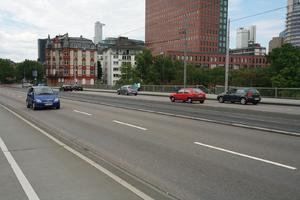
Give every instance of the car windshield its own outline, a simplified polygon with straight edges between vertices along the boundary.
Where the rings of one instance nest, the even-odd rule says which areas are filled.
[[[35,88],[35,94],[38,95],[45,95],[54,94],[52,89],[48,87],[39,87]]]

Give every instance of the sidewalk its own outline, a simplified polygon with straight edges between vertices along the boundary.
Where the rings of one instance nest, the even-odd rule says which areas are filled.
[[[264,98],[263,97],[261,103],[264,104],[278,105],[295,106],[300,106],[300,100],[286,99],[265,98]],[[158,96],[163,97],[168,97],[170,93],[156,92],[152,92],[141,91],[140,90],[139,95]],[[116,90],[100,89],[96,89],[84,88],[85,91],[98,92],[112,93],[116,93]],[[207,99],[210,100],[217,100],[217,95],[213,94],[207,94]]]

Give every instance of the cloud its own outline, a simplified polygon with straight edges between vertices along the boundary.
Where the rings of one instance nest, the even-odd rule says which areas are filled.
[[[16,61],[21,61],[25,59],[37,59],[37,38],[46,38],[49,33],[52,36],[63,34],[68,32],[70,36],[81,36],[92,39],[94,35],[94,22],[99,21],[107,25],[104,28],[104,36],[107,37],[123,35],[135,39],[144,39],[144,28],[139,29],[135,31],[130,31],[139,27],[144,27],[145,22],[145,4],[143,0],[132,0],[128,1],[118,0],[76,0],[72,1],[50,0],[34,0],[30,1],[24,0],[0,0],[0,43],[1,41],[0,57],[10,58]]]

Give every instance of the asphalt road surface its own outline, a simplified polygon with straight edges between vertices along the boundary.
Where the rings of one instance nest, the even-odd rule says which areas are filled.
[[[236,109],[232,106],[242,106],[222,104],[220,108],[209,103],[208,105],[175,103],[146,99],[135,99],[131,97],[86,94],[82,93],[63,93],[62,106],[62,110],[50,110],[34,111],[25,107],[25,93],[19,90],[6,88],[0,88],[0,103],[15,111],[28,120],[36,124],[42,129],[59,139],[84,149],[82,153],[109,170],[154,199],[172,199],[203,200],[223,199],[227,200],[278,199],[300,199],[299,185],[300,181],[300,141],[299,137],[259,130],[238,127],[165,115],[167,113],[221,120],[229,113],[237,115],[225,120],[253,125],[294,132],[299,132],[299,114],[293,111],[287,112],[298,108],[283,107],[280,111],[267,106],[258,110],[255,106]],[[1,127],[0,136],[7,145],[37,194],[43,199],[78,199],[112,199],[143,199],[114,181],[109,177],[51,141],[42,134],[26,125],[2,107],[0,111],[0,119]],[[0,152],[0,176],[0,193],[7,196],[14,194],[10,199],[25,199],[21,187],[4,157],[4,153]],[[121,108],[128,107],[164,113],[161,114]],[[102,195],[106,198],[98,198]],[[1,177],[6,177],[6,181]]]

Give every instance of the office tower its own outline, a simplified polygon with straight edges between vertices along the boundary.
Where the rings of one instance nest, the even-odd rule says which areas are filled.
[[[289,43],[295,46],[300,46],[300,0],[288,0],[288,4],[287,15],[286,23],[285,40],[286,43]]]
[[[250,45],[252,45],[256,43],[256,26],[251,26],[247,28],[242,27],[237,29],[236,42],[236,48],[238,49],[242,48],[246,48]]]
[[[219,53],[226,53],[226,36],[227,28],[228,6],[228,0],[214,0],[210,1],[204,0],[146,0],[146,46],[153,51],[154,54],[158,54],[169,51],[183,51],[185,44],[185,37],[187,41],[187,51],[192,52]]]
[[[100,42],[102,42],[103,36],[103,26],[106,24],[100,23],[98,20],[95,24],[95,32],[94,39],[94,43],[97,44]]]

